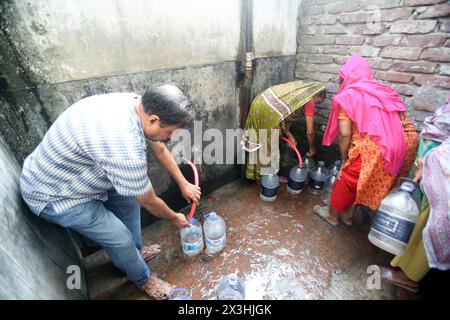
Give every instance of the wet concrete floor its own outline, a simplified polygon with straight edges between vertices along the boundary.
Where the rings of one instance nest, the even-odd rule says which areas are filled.
[[[321,204],[320,197],[311,195],[306,188],[300,195],[292,195],[286,192],[285,185],[281,187],[277,200],[270,204],[259,199],[259,187],[252,183],[238,180],[217,190],[209,196],[203,198],[195,214],[196,218],[203,222],[203,214],[214,211],[223,217],[227,225],[227,245],[220,254],[212,258],[203,253],[193,258],[187,258],[182,252],[179,232],[176,227],[164,221],[159,221],[145,228],[142,236],[144,244],[159,243],[164,251],[148,264],[152,272],[178,287],[184,287],[190,290],[193,299],[216,299],[216,288],[222,276],[236,271],[246,277],[246,299],[294,300],[299,299],[415,299],[416,295],[381,281],[380,288],[376,289],[377,281],[370,277],[373,273],[368,273],[368,267],[375,265],[387,265],[392,256],[371,244],[366,238],[371,224],[363,218],[362,211],[356,214],[352,228],[342,224],[337,227],[330,226],[314,214],[312,209],[315,204]],[[90,298],[95,299],[148,299],[111,264],[103,250],[86,258]],[[376,287],[368,288],[368,282]]]

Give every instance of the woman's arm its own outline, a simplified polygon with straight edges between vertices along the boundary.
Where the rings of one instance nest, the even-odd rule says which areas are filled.
[[[311,157],[312,157],[316,154],[315,141],[314,119],[314,117],[312,116],[305,116],[306,120],[306,133],[308,142],[309,150],[308,152]]]
[[[352,130],[352,123],[350,119],[340,119],[339,122],[339,133],[338,140],[341,157],[342,164],[343,164],[347,161],[348,157],[348,152],[350,145]]]

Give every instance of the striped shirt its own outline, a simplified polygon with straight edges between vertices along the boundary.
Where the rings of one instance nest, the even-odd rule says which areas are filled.
[[[81,100],[71,106],[60,115],[50,128],[39,145],[25,160],[21,176],[20,187],[23,198],[33,212],[38,216],[48,203],[52,204],[55,211],[60,213],[76,205],[93,200],[107,201],[107,190],[114,188],[123,196],[142,196],[153,189],[147,173],[146,145],[142,126],[134,107],[139,96],[131,93],[113,93],[102,95],[96,95]]]

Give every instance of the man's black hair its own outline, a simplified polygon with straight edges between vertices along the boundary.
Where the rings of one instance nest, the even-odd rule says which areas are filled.
[[[141,98],[145,113],[156,115],[161,119],[161,126],[165,126],[178,125],[183,127],[191,123],[193,119],[193,104],[184,92],[181,86],[176,83],[171,82],[166,84],[155,85],[145,91],[145,92]]]
[[[324,101],[327,97],[327,90],[325,89],[319,93],[319,97],[321,97]]]

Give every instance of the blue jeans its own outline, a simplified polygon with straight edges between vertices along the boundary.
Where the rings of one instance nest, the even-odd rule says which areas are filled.
[[[108,254],[114,266],[126,274],[128,278],[138,286],[144,284],[150,276],[150,272],[146,264],[140,254],[141,246],[141,234],[140,205],[134,197],[127,197],[119,195],[114,188],[108,191],[108,200],[104,202],[96,200],[90,201],[73,207],[61,213],[56,213],[50,202],[39,215],[48,221],[71,229],[96,242],[103,247]]]

